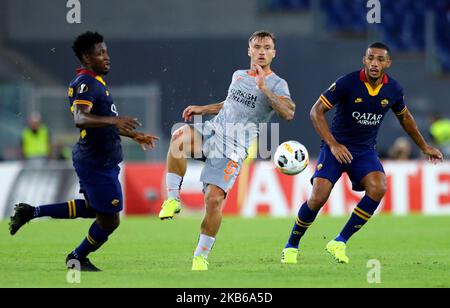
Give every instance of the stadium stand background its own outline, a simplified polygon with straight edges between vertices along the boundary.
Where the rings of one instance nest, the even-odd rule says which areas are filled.
[[[66,19],[66,1],[50,0],[35,1],[27,0],[20,1],[4,0],[0,12],[0,129],[2,136],[0,143],[1,156],[7,159],[16,159],[19,135],[28,114],[35,108],[39,108],[54,137],[70,143],[76,139],[77,132],[72,126],[64,91],[60,93],[60,108],[44,107],[45,103],[33,104],[33,94],[50,86],[64,88],[71,79],[78,64],[71,50],[72,39],[82,31],[93,30],[101,32],[107,40],[112,58],[112,70],[106,79],[112,88],[127,87],[120,98],[127,102],[119,108],[120,113],[141,115],[139,109],[144,99],[134,105],[126,93],[149,91],[156,94],[151,103],[155,105],[149,111],[154,116],[146,119],[146,128],[164,137],[157,150],[148,156],[128,155],[128,159],[162,160],[165,154],[171,127],[181,120],[181,112],[189,104],[205,104],[224,99],[233,71],[248,67],[247,40],[250,33],[263,28],[274,32],[278,38],[277,46],[278,56],[273,65],[273,70],[289,82],[291,93],[298,106],[295,120],[289,123],[281,122],[281,140],[292,139],[300,140],[309,148],[313,156],[317,155],[319,142],[309,119],[309,109],[322,91],[341,75],[361,67],[362,54],[367,44],[375,40],[384,40],[393,47],[395,63],[390,73],[404,85],[407,102],[424,133],[429,125],[428,117],[432,110],[449,116],[447,75],[450,71],[450,0],[424,1],[382,1],[382,24],[369,25],[365,18],[368,11],[365,0],[278,0],[256,1],[183,0],[155,1],[134,0],[132,5],[124,6],[123,1],[113,0],[82,1],[82,24],[67,24]],[[403,133],[394,116],[389,115],[384,124],[379,141],[379,150],[384,153],[399,135]],[[129,153],[137,153],[140,147],[130,144]]]

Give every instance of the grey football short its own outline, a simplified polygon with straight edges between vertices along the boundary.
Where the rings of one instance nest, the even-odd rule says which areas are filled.
[[[202,136],[202,158],[198,160],[203,160],[205,164],[201,172],[200,181],[203,182],[203,190],[205,193],[207,185],[215,185],[222,189],[226,194],[233,187],[241,168],[242,160],[237,157],[236,161],[228,158],[223,154],[225,152],[223,141],[217,139],[217,135],[215,135],[214,131],[208,129],[204,130],[204,125],[208,125],[208,121],[203,124],[197,124],[193,125],[194,129]]]

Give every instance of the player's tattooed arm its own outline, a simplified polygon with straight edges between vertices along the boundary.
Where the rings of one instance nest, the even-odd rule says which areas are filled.
[[[286,98],[280,98],[267,88],[260,89],[263,93],[268,99],[272,107],[281,118],[285,120],[289,121],[293,120],[295,113],[296,104],[290,99]]]
[[[337,141],[331,133],[325,114],[330,110],[319,98],[312,108],[310,112],[310,117],[312,121],[313,125],[315,129],[319,135],[325,142],[329,146],[332,153],[335,157],[341,164],[346,163],[350,163],[353,159],[351,152],[349,151],[347,147],[337,142]]]
[[[405,131],[414,141],[421,150],[428,158],[431,162],[435,163],[443,160],[443,156],[441,152],[437,149],[429,145],[428,144],[423,137],[418,128],[415,120],[411,113],[407,109],[404,113],[400,115],[396,115],[398,120],[402,127]]]
[[[191,121],[193,116],[196,115],[214,115],[218,114],[223,107],[224,103],[225,102],[221,102],[219,103],[211,104],[203,106],[190,105],[184,110],[182,116],[183,118],[186,122]]]
[[[265,73],[262,68],[262,67],[258,65],[254,65],[256,72],[256,81],[257,85],[260,90],[268,99],[272,107],[281,118],[290,122],[294,117],[296,105],[291,99],[279,97],[274,93],[266,86],[265,79]]]
[[[141,125],[136,118],[128,117],[114,117],[102,116],[94,115],[90,113],[91,107],[86,105],[82,105],[74,104],[74,120],[76,127],[81,128],[94,128],[108,126],[116,126],[120,130],[133,130],[137,127]]]

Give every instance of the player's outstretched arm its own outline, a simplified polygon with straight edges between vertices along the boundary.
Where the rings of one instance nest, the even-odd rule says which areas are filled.
[[[157,136],[156,136],[149,134],[136,131],[132,131],[119,129],[119,134],[122,136],[128,137],[139,143],[143,151],[145,151],[148,149],[153,149],[155,146],[155,141],[161,139]]]
[[[184,110],[182,116],[185,122],[191,121],[193,116],[196,115],[215,115],[219,113],[222,108],[224,104],[224,102],[220,102],[220,103],[211,104],[203,106],[190,105]]]
[[[120,130],[133,130],[137,127],[141,125],[136,118],[126,117],[114,117],[100,116],[94,115],[90,113],[91,107],[86,105],[80,105],[74,104],[74,119],[75,125],[79,128],[94,128],[108,126],[116,126]]]
[[[443,160],[443,156],[441,152],[437,149],[429,145],[425,140],[420,132],[414,119],[411,113],[407,110],[406,112],[400,115],[397,115],[397,118],[405,131],[414,141],[421,150],[428,158],[432,163],[436,163]]]
[[[325,113],[330,110],[323,102],[319,99],[312,108],[310,112],[310,117],[312,121],[313,125],[315,129],[319,135],[325,142],[329,146],[332,153],[341,164],[346,163],[351,163],[353,157],[349,150],[343,145],[338,143],[332,134],[329,128],[326,117],[325,118]]]

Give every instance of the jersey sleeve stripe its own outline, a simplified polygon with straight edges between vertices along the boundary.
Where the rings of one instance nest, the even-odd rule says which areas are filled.
[[[395,115],[398,115],[396,116],[401,115],[402,115],[407,112],[407,107],[405,107],[399,112],[395,113]]]
[[[90,107],[93,107],[93,103],[89,101],[83,100],[76,100],[72,103],[75,105],[86,105]]]
[[[321,95],[320,98],[320,99],[324,105],[330,109],[332,109],[334,107],[328,100],[325,96]]]

